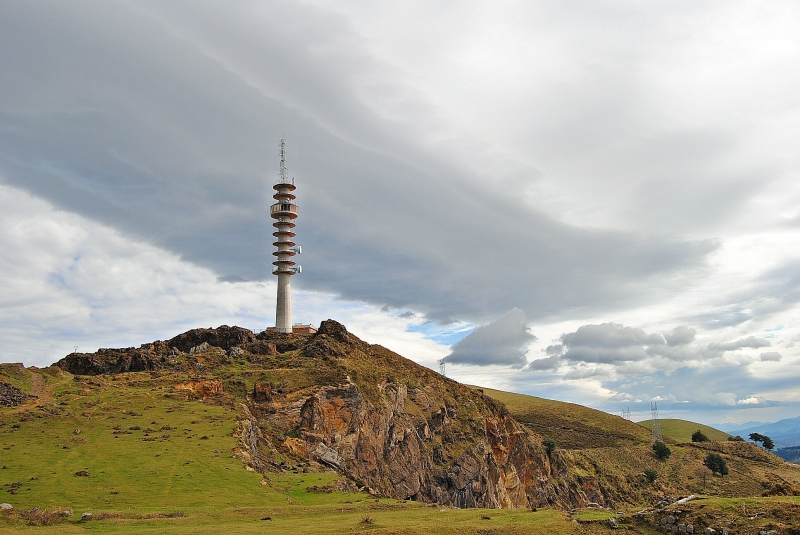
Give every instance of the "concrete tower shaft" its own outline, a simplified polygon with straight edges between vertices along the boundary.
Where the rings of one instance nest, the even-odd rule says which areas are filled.
[[[298,214],[298,208],[294,201],[296,197],[294,193],[295,189],[294,180],[288,178],[285,153],[285,139],[280,140],[280,164],[278,181],[273,186],[275,203],[271,205],[270,212],[271,217],[276,220],[272,223],[276,230],[273,234],[277,240],[273,244],[277,249],[272,253],[275,256],[273,274],[278,276],[278,281],[276,315],[276,331],[284,333],[292,333],[291,297],[290,277],[295,274],[301,272],[301,267],[295,265],[293,258],[300,250],[292,240],[296,234],[291,230],[296,226],[294,222]]]

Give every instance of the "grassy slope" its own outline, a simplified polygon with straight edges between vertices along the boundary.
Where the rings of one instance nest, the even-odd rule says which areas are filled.
[[[504,403],[515,418],[523,423],[533,431],[545,437],[553,438],[560,448],[578,449],[641,444],[650,444],[650,431],[639,425],[614,415],[575,404],[556,401],[525,395],[505,392],[486,388],[480,388],[488,395]]]
[[[731,497],[758,496],[775,485],[785,481],[800,489],[800,469],[751,444],[725,442],[716,442],[692,445],[689,438],[699,425],[687,421],[687,445],[676,444],[679,440],[670,440],[671,426],[661,426],[673,452],[667,461],[656,460],[651,448],[651,432],[648,428],[613,415],[578,405],[489,389],[480,388],[488,395],[505,403],[512,415],[534,431],[555,440],[558,452],[569,462],[572,470],[579,474],[597,477],[615,488],[623,489],[624,496],[615,496],[615,501],[648,503],[654,494],[661,493],[679,495],[692,493]],[[706,447],[722,452],[732,473],[726,477],[703,477],[707,472],[702,463],[708,452]],[[646,467],[658,471],[657,483],[651,486],[644,482],[643,472]],[[701,430],[711,437],[727,438],[727,434],[702,426]]]
[[[0,364],[0,380],[12,382],[30,393],[37,383],[39,399],[19,408],[0,407],[0,499],[15,506],[14,514],[0,513],[0,533],[37,532],[79,533],[91,529],[104,532],[171,533],[194,533],[221,530],[239,533],[335,533],[367,531],[374,534],[398,529],[405,533],[470,533],[486,527],[508,533],[543,531],[559,534],[580,532],[564,512],[549,510],[442,510],[422,504],[383,499],[378,502],[365,493],[311,493],[306,487],[328,485],[341,477],[334,473],[293,471],[276,474],[262,480],[262,476],[244,469],[242,463],[229,455],[235,445],[236,411],[230,398],[188,399],[173,386],[188,379],[185,375],[137,373],[89,378],[74,377],[52,367],[42,371],[21,370]],[[63,507],[74,511],[68,522],[47,528],[28,526],[18,513],[33,508]],[[112,513],[118,517],[77,524],[81,512]],[[142,518],[151,513],[185,512],[185,518]],[[88,478],[74,475],[81,469],[90,472]],[[372,524],[361,521],[370,516]]]
[[[730,436],[729,434],[705,425],[681,419],[660,419],[659,422],[662,433],[662,435],[671,438],[677,442],[691,442],[691,436],[695,431],[700,430],[712,441],[725,441]],[[652,429],[652,424],[651,420],[646,420],[638,423],[648,429]]]

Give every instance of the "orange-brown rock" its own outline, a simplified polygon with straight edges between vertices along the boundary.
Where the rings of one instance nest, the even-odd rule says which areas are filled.
[[[175,385],[175,389],[180,390],[187,390],[200,393],[204,399],[212,395],[220,393],[223,391],[222,380],[212,379],[210,380],[193,380],[188,382]]]

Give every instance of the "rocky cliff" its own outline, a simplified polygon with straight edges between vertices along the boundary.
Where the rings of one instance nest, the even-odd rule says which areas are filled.
[[[542,439],[514,420],[504,406],[480,392],[451,380],[383,348],[359,340],[338,323],[328,319],[314,335],[286,335],[269,331],[256,335],[245,329],[224,326],[217,329],[195,329],[167,341],[119,350],[104,349],[92,354],[70,354],[56,364],[70,373],[88,375],[142,371],[191,370],[198,378],[175,387],[212,396],[223,391],[235,398],[241,421],[237,433],[241,446],[234,454],[259,471],[278,470],[286,460],[329,466],[377,495],[464,507],[538,507],[548,505],[568,506],[607,503],[614,493],[591,474],[576,475],[558,451],[548,454],[542,446]]]

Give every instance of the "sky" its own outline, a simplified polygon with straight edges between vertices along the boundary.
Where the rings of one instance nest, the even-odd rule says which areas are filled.
[[[443,358],[447,375],[462,382],[579,403],[617,414],[629,408],[635,421],[650,417],[651,402],[658,402],[660,415],[710,423],[771,421],[800,415],[800,37],[800,5],[792,1],[381,2],[351,1],[127,2],[123,1],[31,2],[10,0],[0,4],[0,362],[45,366],[74,350],[135,346],[194,328],[226,324],[261,329],[274,324],[276,283],[271,273],[271,186],[277,177],[279,139],[286,137],[288,173],[296,179],[303,272],[292,280],[294,320],[310,324],[333,317],[366,342],[379,343],[437,371]]]

